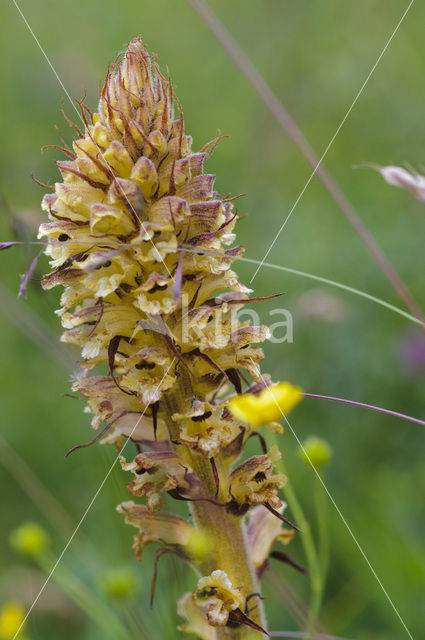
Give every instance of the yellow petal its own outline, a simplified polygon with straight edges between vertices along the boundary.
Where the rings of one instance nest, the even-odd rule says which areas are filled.
[[[229,400],[230,409],[237,418],[255,427],[281,420],[302,398],[302,389],[287,382],[280,383],[266,388],[258,395],[250,393],[242,394]]]

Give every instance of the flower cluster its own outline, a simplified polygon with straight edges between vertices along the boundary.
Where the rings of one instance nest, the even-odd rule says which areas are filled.
[[[217,441],[215,451],[232,440],[238,430],[223,406],[215,405],[213,411],[204,400],[213,398],[221,384],[230,379],[239,387],[239,370],[245,367],[257,382],[261,381],[257,362],[263,357],[262,350],[252,344],[267,338],[267,329],[240,324],[232,336],[225,330],[235,305],[242,306],[248,292],[229,267],[242,248],[225,249],[234,239],[232,231],[237,217],[232,203],[222,199],[213,189],[214,176],[202,173],[207,150],[192,154],[190,136],[185,135],[182,113],[176,121],[173,115],[173,90],[147,53],[139,38],[131,42],[123,59],[107,75],[97,113],[93,114],[82,104],[82,113],[87,126],[84,134],[66,151],[71,160],[57,163],[64,179],[42,201],[51,221],[40,226],[40,236],[49,238],[47,252],[54,270],[43,279],[43,287],[65,286],[60,313],[65,329],[62,340],[81,346],[83,374],[74,381],[74,389],[83,392],[95,417],[92,427],[97,428],[101,421],[113,421],[107,440],[129,435],[138,415],[144,414],[135,432],[136,439],[153,439],[153,406],[177,383],[176,363],[188,371],[192,385],[186,408],[173,417],[180,425],[178,438],[206,455],[212,455],[206,440]],[[105,361],[109,363],[109,376],[87,376],[87,372]],[[179,338],[184,319],[188,324],[187,340],[182,345]],[[213,329],[219,318],[222,329],[218,340]],[[211,299],[222,290],[234,292]],[[202,422],[202,415],[211,418]]]
[[[69,160],[56,162],[64,179],[42,201],[50,221],[40,226],[40,237],[46,237],[53,271],[43,278],[43,287],[64,286],[59,313],[65,330],[62,340],[81,347],[81,373],[73,380],[73,390],[85,395],[96,437],[120,447],[130,438],[140,451],[133,460],[120,459],[123,469],[134,474],[127,487],[135,497],[146,497],[146,504],[124,503],[118,509],[139,530],[134,547],[139,558],[146,543],[159,542],[164,549],[177,553],[203,574],[190,604],[205,611],[207,625],[261,629],[261,606],[254,622],[245,611],[249,591],[259,591],[253,567],[265,564],[257,542],[246,547],[243,515],[254,506],[249,526],[256,532],[281,513],[283,506],[276,493],[286,479],[273,471],[274,459],[270,452],[252,458],[234,468],[248,438],[259,425],[275,422],[300,399],[300,391],[287,383],[269,388],[270,381],[262,376],[258,365],[264,354],[258,344],[269,336],[268,328],[239,321],[236,313],[249,301],[249,290],[241,284],[231,266],[243,250],[232,246],[237,213],[231,200],[214,191],[214,175],[204,174],[204,163],[216,141],[196,153],[191,150],[192,138],[185,133],[183,115],[172,86],[137,37],[108,72],[96,113],[80,102],[84,131],[73,125],[79,137],[63,149]],[[190,501],[194,524],[162,510],[165,495]],[[278,519],[271,539],[290,540]],[[243,394],[243,381],[251,378]],[[209,536],[215,526],[219,534]],[[228,402],[229,391],[236,400]],[[240,539],[240,548],[231,550]]]

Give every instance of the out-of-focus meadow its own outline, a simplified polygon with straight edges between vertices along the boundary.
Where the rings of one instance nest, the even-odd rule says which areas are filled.
[[[261,259],[311,173],[300,154],[185,0],[21,1],[19,5],[70,95],[81,98],[85,86],[90,107],[96,107],[98,86],[108,65],[131,38],[140,33],[165,70],[168,64],[196,149],[222,131],[226,135],[208,164],[220,193],[247,194],[238,201],[239,214],[248,216],[236,228],[248,258]],[[79,354],[59,346],[58,291],[42,293],[38,279],[48,265],[42,257],[25,301],[16,299],[20,274],[26,271],[39,247],[23,246],[0,253],[0,329],[2,354],[0,468],[1,529],[0,536],[0,604],[16,599],[28,607],[42,585],[44,573],[9,548],[9,533],[28,519],[38,522],[50,533],[52,560],[59,554],[113,462],[114,450],[96,445],[63,459],[67,449],[92,437],[82,403],[65,396]],[[312,434],[324,437],[332,446],[334,456],[323,472],[327,486],[414,638],[425,635],[425,464],[425,428],[349,405],[305,399],[289,418],[300,440]],[[279,96],[317,152],[321,155],[408,4],[400,0],[297,0],[210,0],[210,5]],[[253,282],[256,297],[286,291],[282,304],[294,316],[294,342],[266,346],[267,361],[262,370],[301,385],[306,391],[350,398],[424,418],[425,343],[415,324],[367,300],[300,277],[263,267]],[[387,185],[366,163],[421,165],[425,160],[424,5],[415,2],[329,152],[325,164],[424,309],[424,268],[425,207],[408,194]],[[130,497],[125,488],[127,477],[115,466],[60,564],[59,585],[52,579],[30,616],[24,635],[28,640],[93,639],[106,635],[63,591],[74,578],[93,589],[100,600],[129,624],[134,637],[164,640],[180,637],[175,600],[194,585],[194,575],[170,555],[161,560],[155,604],[148,607],[154,550],[148,549],[139,565],[130,550],[133,532],[114,509],[119,502]],[[59,142],[53,125],[58,124],[69,142],[72,134],[59,113],[62,96],[66,112],[76,120],[72,107],[13,3],[3,0],[1,13],[0,100],[1,144],[0,149],[1,239],[34,239],[41,216],[39,203],[44,191],[30,179],[32,170],[38,179],[52,185],[59,174],[52,160],[61,154],[52,149],[40,154],[40,146]],[[357,640],[397,640],[408,636],[338,514],[323,494],[312,471],[300,461],[294,436],[287,429],[281,441],[289,479],[317,535],[316,511],[319,504],[330,546],[329,576],[320,623],[327,633]],[[269,255],[268,261],[337,280],[401,306],[400,300],[324,188],[314,178]],[[271,629],[299,629],[309,595],[308,580],[285,565],[272,564],[264,591]],[[247,284],[256,266],[241,262],[235,268]],[[257,307],[264,323],[273,322],[271,302]],[[290,552],[299,562],[306,563],[299,535]],[[129,593],[117,598],[120,580]]]

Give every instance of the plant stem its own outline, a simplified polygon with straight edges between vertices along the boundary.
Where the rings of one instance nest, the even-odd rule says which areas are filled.
[[[255,575],[255,571],[249,557],[246,541],[245,529],[242,518],[237,517],[227,514],[223,508],[207,503],[191,503],[191,510],[196,527],[206,530],[214,541],[214,549],[210,556],[208,571],[212,571],[216,569],[221,569],[225,571],[233,585],[242,587],[245,598],[253,593],[259,593],[260,587]],[[222,627],[216,629],[216,639],[263,638],[263,634],[254,632],[247,627],[231,628]],[[264,628],[266,623],[262,603],[259,598],[252,598],[249,616],[255,622]]]
[[[310,578],[311,590],[311,594],[309,614],[309,619],[307,625],[307,631],[311,634],[315,633],[322,600],[323,588],[323,581],[322,570],[320,560],[313,535],[311,530],[311,526],[305,515],[301,505],[289,481],[285,488],[285,496],[292,512],[296,523],[302,531],[300,535],[307,561]],[[285,468],[283,463],[280,459],[276,465],[280,471],[285,472]]]
[[[198,528],[205,531],[213,543],[213,547],[201,569],[207,573],[219,569],[225,571],[234,586],[241,588],[245,598],[261,591],[249,553],[244,522],[242,517],[233,516],[226,511],[224,507],[205,501],[190,502],[190,508],[194,524]],[[197,475],[201,483],[205,497],[224,504],[226,497],[224,493],[228,471],[227,466],[220,455],[214,458],[219,478],[219,489],[218,494],[210,460],[198,453],[183,445],[177,445],[175,450],[184,463],[188,464]],[[173,413],[180,412],[184,409],[183,399],[193,396],[193,391],[188,389],[190,382],[185,372],[181,372],[179,387],[182,394],[175,390],[167,392],[164,396],[165,420],[167,424],[171,442],[177,439],[177,425],[172,419]],[[244,625],[236,627],[216,627],[216,640],[262,640],[264,635]],[[251,598],[248,616],[263,629],[267,627],[261,598]]]
[[[319,483],[315,483],[315,503],[316,507],[319,541],[319,558],[322,580],[322,590],[324,590],[329,566],[330,546],[328,522],[328,499],[322,487]]]

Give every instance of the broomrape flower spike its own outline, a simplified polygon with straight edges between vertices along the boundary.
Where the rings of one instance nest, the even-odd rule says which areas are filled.
[[[117,509],[137,531],[133,546],[139,560],[146,544],[159,543],[156,563],[163,553],[175,553],[201,575],[196,589],[182,599],[178,609],[187,620],[183,628],[209,640],[263,638],[266,628],[259,583],[274,541],[289,541],[293,534],[283,527],[283,505],[277,493],[287,479],[273,470],[279,452],[271,450],[237,465],[247,440],[264,423],[280,430],[280,411],[287,412],[301,399],[300,390],[286,382],[274,386],[260,371],[259,364],[265,355],[258,345],[270,335],[268,328],[239,321],[237,313],[248,302],[250,290],[240,283],[231,263],[244,252],[240,246],[231,247],[237,215],[231,198],[223,198],[214,189],[215,176],[204,173],[204,163],[218,139],[197,152],[191,151],[192,139],[185,132],[182,110],[169,80],[163,76],[156,61],[147,52],[140,38],[135,38],[108,71],[95,114],[79,101],[84,128],[70,146],[62,148],[68,159],[57,163],[63,178],[42,201],[49,220],[40,227],[39,237],[45,237],[52,271],[43,278],[43,288],[64,287],[58,312],[65,330],[61,340],[81,347],[81,369],[71,385],[87,399],[87,408],[96,436],[86,446],[98,440],[120,447],[129,436],[139,450],[133,460],[121,459],[122,469],[132,475],[127,487],[138,502],[124,502]],[[187,501],[191,512],[191,523],[163,508],[169,498]],[[259,531],[268,538],[262,552],[259,546]],[[242,394],[242,381],[251,378],[246,392]]]

